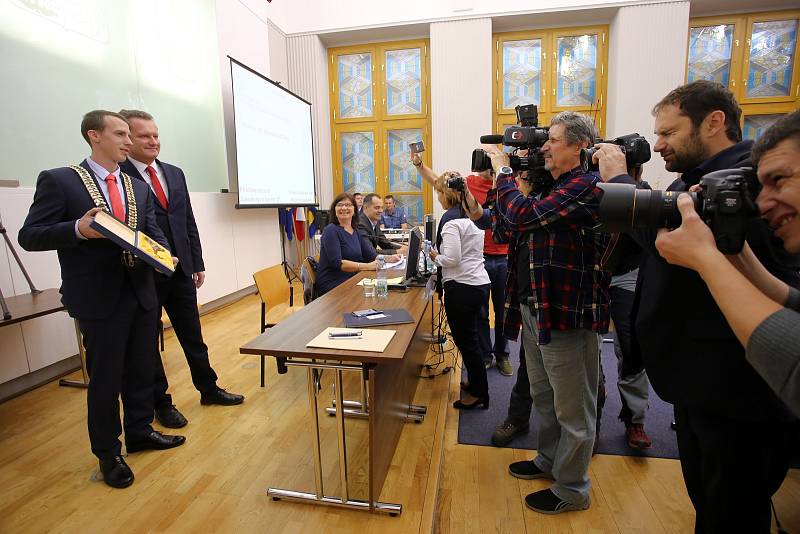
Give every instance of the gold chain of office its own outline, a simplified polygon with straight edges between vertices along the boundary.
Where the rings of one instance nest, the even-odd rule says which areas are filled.
[[[70,168],[78,174],[82,181],[96,207],[100,208],[109,213],[111,212],[106,201],[92,177],[86,169],[78,165],[70,165]],[[125,223],[134,230],[137,230],[138,212],[131,179],[127,174],[120,172],[127,203],[127,213]]]

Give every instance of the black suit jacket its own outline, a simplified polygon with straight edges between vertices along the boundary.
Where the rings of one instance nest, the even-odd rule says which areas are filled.
[[[634,349],[641,351],[649,378],[656,392],[664,401],[700,408],[715,415],[742,420],[785,420],[790,418],[789,411],[745,359],[745,350],[736,337],[703,280],[695,271],[669,264],[660,256],[654,245],[656,229],[638,231],[636,237],[646,251],[639,273],[632,317]],[[721,152],[675,181],[668,190],[685,191],[705,174],[716,170],[750,165],[751,141],[743,141]],[[748,242],[763,264],[775,274],[787,279],[786,267],[781,267],[782,261],[769,246],[770,233],[761,219],[752,220],[747,233]],[[790,277],[797,283],[797,273]]]
[[[158,223],[169,242],[169,247],[175,257],[179,258],[178,268],[188,276],[205,270],[199,234],[193,212],[185,176],[180,168],[156,159],[163,172],[168,188],[168,210],[164,209],[158,201],[154,199],[156,218]],[[131,161],[127,160],[120,164],[121,170],[133,177],[147,183]]]
[[[62,167],[41,172],[38,178],[33,202],[18,237],[19,244],[27,251],[57,250],[61,270],[62,284],[61,288],[62,300],[71,316],[83,320],[107,319],[116,309],[124,283],[130,284],[141,306],[149,311],[158,305],[155,289],[153,268],[140,261],[132,268],[124,267],[121,261],[121,248],[108,239],[79,239],[75,232],[75,222],[95,205],[77,173],[70,168]],[[141,230],[164,246],[169,244],[155,221],[154,197],[146,183],[131,179],[138,210],[137,230]],[[85,160],[81,165],[94,175]]]
[[[393,254],[395,250],[399,249],[400,245],[394,243],[387,238],[379,226],[373,227],[372,223],[364,213],[360,211],[359,218],[358,231],[381,253]]]

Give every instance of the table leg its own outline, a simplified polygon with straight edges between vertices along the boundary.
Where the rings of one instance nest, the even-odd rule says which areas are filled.
[[[82,337],[77,319],[74,319],[75,328],[81,363],[82,381],[78,381],[65,379],[60,379],[58,385],[68,387],[88,388],[89,382],[87,372],[85,348],[82,342]]]
[[[402,511],[402,505],[398,504],[358,500],[349,498],[347,471],[345,428],[345,420],[346,410],[336,413],[337,421],[337,439],[340,469],[341,497],[324,496],[319,433],[319,416],[317,406],[317,390],[314,383],[314,370],[331,369],[335,370],[334,383],[334,392],[338,405],[344,406],[347,401],[343,401],[342,378],[342,372],[346,370],[357,370],[362,371],[364,367],[344,364],[327,364],[297,361],[287,361],[285,365],[307,367],[307,385],[312,427],[312,442],[315,477],[315,493],[268,487],[267,494],[274,500],[285,499],[302,502],[307,502],[389,514],[393,516],[399,515]]]

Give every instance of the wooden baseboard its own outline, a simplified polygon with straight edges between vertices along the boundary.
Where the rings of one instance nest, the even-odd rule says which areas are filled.
[[[76,354],[72,356],[43,368],[16,378],[4,383],[0,384],[0,402],[2,402],[23,394],[49,382],[78,370],[81,368],[80,356]]]

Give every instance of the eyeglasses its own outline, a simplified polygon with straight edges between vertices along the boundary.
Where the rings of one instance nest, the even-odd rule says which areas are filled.
[[[349,203],[339,203],[334,207],[339,208],[352,208],[354,207],[353,204]]]

